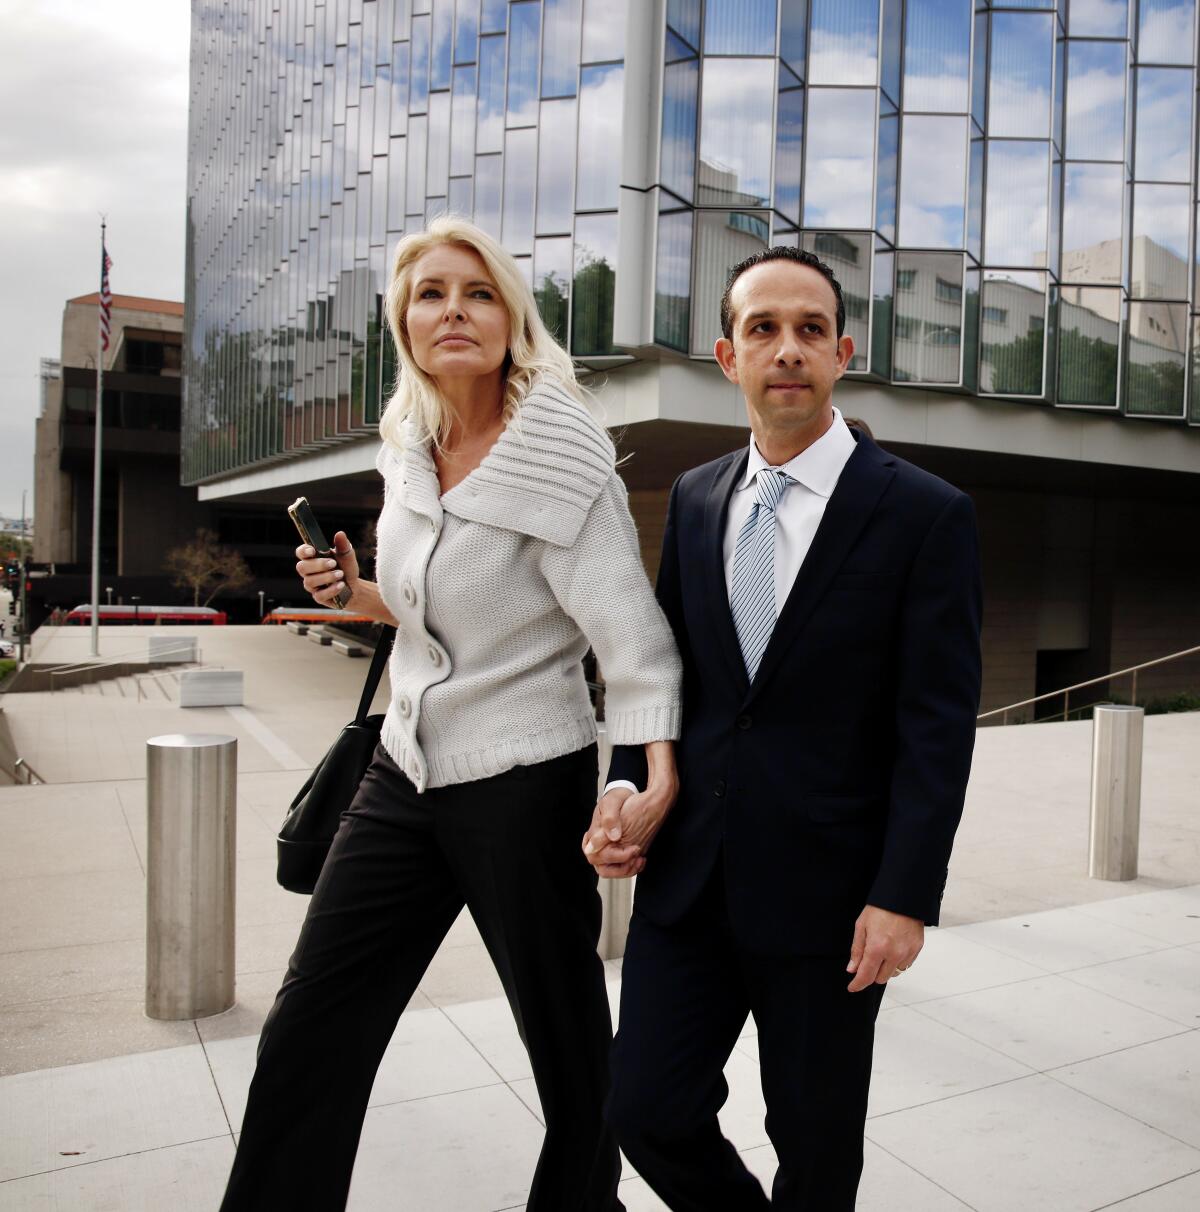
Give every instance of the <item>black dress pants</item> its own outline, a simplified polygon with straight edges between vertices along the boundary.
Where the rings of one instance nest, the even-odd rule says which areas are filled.
[[[221,1212],[335,1212],[345,1207],[360,1133],[376,1071],[403,1009],[460,909],[467,905],[497,968],[532,1065],[547,1127],[527,1207],[534,1212],[610,1212],[621,1207],[615,1195],[621,1166],[615,1143],[602,1118],[611,1028],[602,964],[596,952],[601,916],[596,877],[579,849],[596,801],[596,748],[465,784],[419,792],[380,746],[333,842],[281,989],[263,1027],[239,1145]],[[407,1207],[398,1191],[395,1209]]]
[[[791,1212],[853,1212],[863,1161],[863,1139],[875,1023],[884,987],[848,993],[847,956],[767,956],[746,951],[734,940],[725,910],[723,864],[719,862],[701,897],[680,922],[664,928],[634,912],[623,962],[620,1019],[614,1050],[608,1116],[628,1159],[673,1212],[753,1212],[778,1208]],[[729,1093],[723,1070],[749,1013],[756,1021],[767,1132],[780,1162],[770,1200],[720,1129],[717,1116]]]

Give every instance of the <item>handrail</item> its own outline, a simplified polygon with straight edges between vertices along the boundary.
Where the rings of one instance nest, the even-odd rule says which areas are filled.
[[[138,650],[130,650],[129,654],[100,661],[86,661],[39,671],[49,676],[51,693],[56,690],[55,678],[86,670],[97,670],[111,668],[115,666],[136,663],[129,658],[135,656],[145,660],[145,654]],[[202,663],[199,646],[193,648],[180,646],[178,654],[190,653],[188,663]],[[159,660],[170,660],[174,654],[170,649],[156,655]]]
[[[29,764],[22,758],[18,757],[15,761],[14,766],[14,772],[18,772],[23,769],[26,773],[26,779],[27,785],[44,785],[45,781],[41,776],[37,774]]]
[[[1002,723],[1006,725],[1009,712],[1053,698],[1064,696],[1063,720],[1068,719],[1070,694],[1074,691],[1129,675],[1131,676],[1131,702],[1137,703],[1137,675],[1139,671],[1200,653],[1200,645],[1190,648],[1078,683],[1068,687],[1049,692],[1000,708],[990,710],[977,716],[977,723],[999,715]]]
[[[142,691],[142,679],[157,680],[167,678],[174,678],[178,681],[179,669],[172,669],[158,673],[140,672],[132,675],[137,688],[137,700],[141,700],[143,696]],[[208,665],[205,669],[224,669],[224,665]],[[198,661],[188,664],[202,664]]]

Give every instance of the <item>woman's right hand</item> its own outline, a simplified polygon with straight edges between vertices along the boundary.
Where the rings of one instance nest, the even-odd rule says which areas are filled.
[[[302,545],[296,548],[297,563],[296,569],[302,580],[305,589],[321,607],[335,607],[334,597],[344,585],[350,589],[352,600],[359,583],[359,568],[353,547],[343,530],[334,535],[333,546],[338,558],[319,557],[314,548],[308,545]]]

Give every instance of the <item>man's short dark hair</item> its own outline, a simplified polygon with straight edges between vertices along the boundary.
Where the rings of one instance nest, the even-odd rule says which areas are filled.
[[[815,269],[827,279],[833,290],[836,301],[836,335],[839,340],[844,334],[846,313],[840,284],[830,267],[810,251],[788,246],[776,245],[755,253],[733,266],[730,271],[720,305],[720,317],[723,336],[728,340],[732,340],[733,318],[730,301],[733,287],[742,274],[758,265],[771,261],[784,260]]]

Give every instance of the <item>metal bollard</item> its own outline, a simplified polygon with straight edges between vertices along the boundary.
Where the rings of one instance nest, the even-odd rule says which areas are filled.
[[[168,734],[147,740],[147,826],[146,1013],[150,1018],[172,1020],[202,1017],[222,1012],[234,1004],[235,855],[237,742],[235,737],[216,734]]]
[[[623,957],[631,917],[635,877],[626,879],[600,879],[599,887],[602,903],[602,922],[598,949],[601,959],[606,960]],[[611,745],[607,737],[605,726],[601,722],[598,726],[599,791],[603,790],[611,757]]]
[[[1093,878],[1118,881],[1137,879],[1138,861],[1144,718],[1142,707],[1105,705],[1094,708],[1089,876]]]

